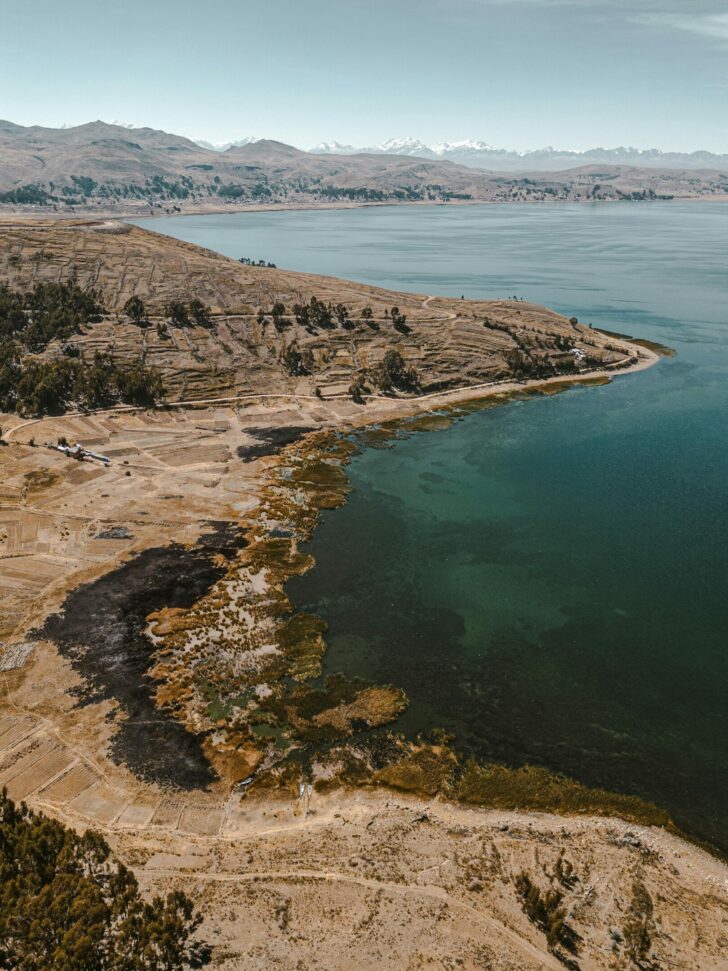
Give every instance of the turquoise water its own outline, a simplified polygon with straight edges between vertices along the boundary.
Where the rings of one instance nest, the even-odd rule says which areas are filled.
[[[397,288],[474,297],[524,296],[594,324],[670,344],[679,354],[642,374],[621,376],[609,387],[573,390],[553,398],[534,398],[463,418],[448,430],[404,436],[387,449],[366,449],[350,463],[353,494],[345,508],[325,513],[309,547],[318,565],[288,586],[296,605],[321,614],[330,624],[325,669],[397,683],[412,700],[398,727],[410,733],[440,725],[452,732],[460,750],[515,765],[532,761],[585,781],[655,800],[691,831],[728,850],[728,206],[717,203],[647,204],[396,208],[157,219],[150,226],[233,255],[269,259],[283,267],[333,274]]]

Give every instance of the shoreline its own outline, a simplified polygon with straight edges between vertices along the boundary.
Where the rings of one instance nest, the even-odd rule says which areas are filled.
[[[77,829],[100,831],[149,896],[184,888],[206,918],[202,933],[215,943],[215,967],[225,971],[247,971],[292,960],[325,961],[328,966],[378,967],[381,954],[360,965],[368,944],[356,938],[356,960],[341,945],[348,937],[335,908],[345,907],[348,925],[373,920],[376,929],[386,929],[397,967],[400,953],[416,952],[418,935],[425,934],[449,956],[462,953],[473,937],[494,954],[497,968],[517,956],[524,971],[563,968],[524,913],[515,888],[522,872],[543,884],[565,859],[578,878],[572,887],[561,886],[573,925],[581,936],[585,967],[607,968],[611,927],[624,928],[635,880],[647,888],[660,920],[667,922],[672,936],[653,935],[653,948],[693,971],[712,965],[720,936],[720,896],[728,885],[726,859],[673,828],[664,814],[642,815],[638,802],[624,797],[598,811],[600,792],[569,786],[573,801],[561,791],[550,807],[543,803],[545,793],[536,789],[537,806],[529,805],[526,786],[476,800],[460,798],[458,789],[428,790],[433,762],[453,768],[446,750],[404,747],[394,775],[355,782],[325,776],[319,785],[297,775],[268,773],[262,786],[182,790],[145,782],[109,757],[109,745],[120,725],[112,700],[80,709],[67,700],[64,711],[47,702],[59,690],[74,691],[67,659],[60,666],[49,643],[39,642],[29,665],[4,674],[5,686],[25,684],[5,698],[3,725],[55,759],[48,771],[72,764],[23,797],[29,805]],[[508,395],[612,380],[614,372],[593,372],[576,381],[559,379],[485,389],[462,388],[421,399],[401,399],[338,414],[331,399],[328,424],[310,436],[331,440],[340,431],[406,419],[408,412],[427,416],[464,402],[508,402]],[[268,536],[282,524],[280,504],[264,509],[260,498],[292,469],[291,451],[307,450],[309,467],[320,469],[304,439],[250,465],[247,512],[214,502],[215,514],[248,529],[246,554],[255,557],[251,530],[257,524]],[[154,507],[142,537],[142,518],[107,516],[109,524],[128,522],[140,540],[118,554],[118,566],[149,546],[182,539],[177,525],[169,534]],[[186,437],[197,427],[219,422],[231,409],[194,407],[159,416],[167,429],[172,415]],[[250,402],[241,411],[245,426],[292,414]],[[301,508],[293,491],[287,496],[300,524],[316,528],[309,508]],[[702,916],[699,943],[682,924],[697,905]],[[184,506],[193,500],[185,479],[156,487],[156,492],[179,489]],[[649,350],[633,368],[615,372],[625,374],[657,364],[659,355]],[[310,493],[325,502],[338,501],[326,481]],[[216,587],[209,595],[230,622],[230,608]],[[243,562],[232,564],[228,582],[241,588]],[[216,615],[201,611],[209,637],[216,635]],[[252,568],[252,594],[268,596],[256,580],[262,572]],[[195,544],[200,524],[194,513],[187,543]],[[107,579],[113,563],[94,569]],[[77,428],[81,418],[70,417],[67,428]],[[209,509],[213,495],[202,497],[202,507]],[[175,615],[185,628],[189,613]],[[120,415],[119,424],[138,420]],[[346,491],[339,479],[336,495]],[[245,594],[243,611],[252,607]]]
[[[68,221],[93,218],[118,221],[145,220],[201,215],[235,215],[247,212],[285,212],[365,209],[370,208],[411,208],[434,207],[440,208],[486,206],[527,206],[604,205],[667,204],[685,202],[712,202],[723,203],[728,202],[728,193],[676,196],[670,199],[639,200],[621,199],[489,200],[455,200],[443,201],[427,200],[367,202],[343,201],[315,203],[256,203],[238,206],[225,204],[191,207],[178,211],[146,211],[131,207],[118,209],[100,207],[78,208],[71,210],[49,210],[42,206],[23,209],[0,205],[0,219],[35,220],[41,219]]]
[[[657,364],[663,355],[643,345],[631,345],[639,347],[639,360],[628,366],[620,366],[622,362],[574,375],[563,374],[548,378],[531,379],[527,381],[507,381],[459,387],[406,398],[364,394],[363,399],[374,407],[377,417],[373,416],[371,411],[358,413],[360,421],[348,417],[352,428],[378,423],[382,417],[394,419],[437,410],[452,404],[491,399],[507,393],[538,391],[540,387],[584,385],[645,370]],[[161,402],[151,408],[139,406],[119,405],[104,409],[66,412],[60,419],[106,415],[143,413],[147,411],[162,412],[169,410],[193,410],[218,405],[234,405],[239,403],[271,400],[306,401],[324,405],[328,402],[351,402],[350,396],[344,392],[326,395],[321,398],[311,395],[279,392],[275,393],[254,393],[243,395]],[[8,415],[6,419],[5,439],[16,441],[15,434],[25,428],[48,422],[59,422],[59,416],[48,415],[14,422],[16,415]],[[631,342],[630,338],[619,336],[621,343]],[[342,420],[335,412],[331,416],[333,421]]]

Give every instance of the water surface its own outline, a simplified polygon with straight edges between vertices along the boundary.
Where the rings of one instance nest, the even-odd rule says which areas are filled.
[[[397,683],[412,700],[398,727],[411,733],[437,725],[452,731],[461,750],[512,764],[541,763],[585,782],[654,799],[691,831],[728,849],[728,231],[728,206],[717,203],[624,204],[392,208],[183,217],[153,220],[151,227],[234,256],[269,259],[282,267],[336,275],[400,289],[474,297],[523,296],[593,324],[670,344],[679,355],[644,373],[620,377],[610,386],[525,401],[471,415],[447,430],[406,436],[386,449],[366,449],[349,466],[354,492],[345,508],[325,513],[309,548],[318,562],[314,570],[288,585],[296,605],[321,614],[330,624],[325,669]]]

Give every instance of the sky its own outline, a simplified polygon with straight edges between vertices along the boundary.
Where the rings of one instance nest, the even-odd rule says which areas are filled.
[[[416,136],[428,144],[474,137],[500,148],[526,150],[548,146],[577,150],[624,145],[667,150],[728,152],[728,0],[306,0],[0,0],[0,117],[24,125],[75,125],[98,119],[156,128],[218,143],[250,136],[273,138],[305,148],[331,139],[363,147],[391,137]]]

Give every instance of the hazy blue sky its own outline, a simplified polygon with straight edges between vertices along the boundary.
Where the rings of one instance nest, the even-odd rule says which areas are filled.
[[[574,149],[622,144],[680,150],[704,148],[728,153],[728,0],[321,0],[11,0],[0,0],[0,116],[21,124],[77,124],[98,118],[151,126],[217,142],[253,135],[276,138],[304,147],[331,138],[361,146],[408,133],[429,142],[475,137],[500,147],[523,149],[552,145]]]

